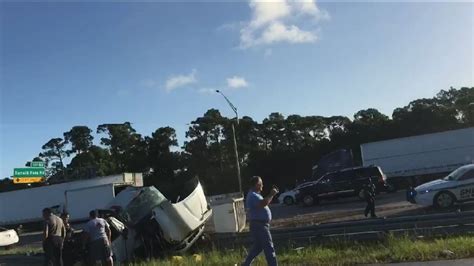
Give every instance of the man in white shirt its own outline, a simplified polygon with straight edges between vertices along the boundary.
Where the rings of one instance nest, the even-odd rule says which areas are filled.
[[[94,210],[89,213],[90,221],[86,225],[84,230],[86,239],[89,245],[89,249],[90,263],[95,265],[96,261],[100,260],[104,264],[110,266],[114,265],[113,264],[111,246],[111,233],[109,225],[104,219],[98,218],[96,213]]]

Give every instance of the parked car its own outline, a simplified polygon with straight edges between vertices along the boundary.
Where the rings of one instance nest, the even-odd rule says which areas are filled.
[[[452,207],[456,203],[460,203],[474,200],[474,164],[469,164],[456,169],[447,176],[443,178],[426,183],[409,190],[407,194],[407,200],[415,204],[426,206],[432,206],[443,209]]]
[[[16,231],[12,229],[8,229],[1,227],[0,228],[0,247],[7,247],[11,245],[15,244],[19,242],[19,238],[17,233]]]
[[[327,199],[345,196],[356,196],[362,199],[364,194],[364,187],[369,181],[370,178],[376,186],[377,192],[383,191],[387,190],[386,177],[379,166],[368,166],[366,167],[360,167],[348,168],[326,174],[311,185],[300,189],[296,197],[298,202],[303,202],[304,205],[309,206],[319,202],[320,199]]]
[[[286,191],[280,194],[278,198],[278,202],[282,204],[288,205],[292,205],[296,203],[297,202],[296,197],[296,196],[299,192],[299,189],[304,188],[304,187],[313,185],[316,182],[314,181],[308,181],[310,182],[305,182],[298,185],[293,189],[291,190]]]

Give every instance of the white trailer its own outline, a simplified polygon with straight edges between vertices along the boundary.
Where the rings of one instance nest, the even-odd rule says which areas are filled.
[[[87,219],[90,210],[104,208],[115,196],[118,192],[117,189],[121,187],[132,186],[143,187],[143,178],[141,173],[125,173],[123,174],[69,182],[21,190],[0,193],[0,225],[12,225],[17,224],[32,223],[41,221],[41,209],[48,207],[59,206],[59,209],[68,211],[71,217],[71,221],[79,221]]]
[[[403,177],[410,177],[432,175],[440,174],[449,172],[463,165],[474,163],[474,127],[468,128],[415,136],[388,140],[364,144],[361,145],[361,153],[363,166],[374,165],[380,166],[388,178]]]

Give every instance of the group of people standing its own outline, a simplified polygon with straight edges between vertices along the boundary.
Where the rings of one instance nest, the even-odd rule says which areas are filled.
[[[69,213],[62,213],[60,218],[54,214],[50,208],[46,208],[41,212],[44,220],[43,237],[43,248],[45,256],[44,266],[50,266],[67,266],[75,263],[70,259],[76,255],[73,248],[75,239],[73,237],[74,231],[69,222]],[[101,261],[103,265],[112,266],[113,264],[111,246],[111,233],[109,224],[104,219],[97,217],[96,211],[92,211],[88,214],[90,219],[85,226],[80,244],[87,249],[87,259],[88,265],[94,265],[97,261]]]

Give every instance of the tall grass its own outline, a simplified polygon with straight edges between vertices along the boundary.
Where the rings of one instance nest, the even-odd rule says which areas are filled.
[[[474,236],[461,236],[432,239],[417,239],[408,236],[400,237],[389,236],[385,241],[369,243],[365,242],[343,241],[331,242],[320,245],[314,245],[302,248],[278,250],[277,257],[280,265],[352,265],[366,263],[379,263],[413,261],[423,261],[474,257]],[[211,265],[220,266],[231,265],[240,265],[246,255],[246,248],[235,250],[216,250],[206,251],[180,256],[170,256],[160,260],[138,262],[131,265],[140,266],[160,266]],[[18,255],[35,254],[41,252],[41,248],[36,248],[28,247],[18,247],[7,250],[0,250],[0,255]],[[262,253],[252,265],[266,265],[265,259]]]
[[[25,246],[17,247],[13,246],[8,248],[2,247],[0,250],[0,256],[11,255],[30,255],[37,254],[42,252],[42,248],[40,247]]]
[[[408,237],[396,237],[390,236],[386,241],[371,243],[345,242],[333,242],[322,245],[315,245],[299,249],[287,249],[278,252],[277,256],[280,265],[352,265],[364,263],[379,263],[411,261],[423,261],[474,257],[474,237],[470,236],[462,236],[434,239],[415,239]],[[247,251],[243,248],[239,250],[228,250],[222,251],[214,250],[207,252],[200,253],[199,256],[188,255],[171,257],[164,259],[138,263],[133,265],[148,266],[155,266],[198,265],[214,265],[218,266],[227,265],[239,265],[244,259]],[[263,254],[256,259],[253,265],[266,265]]]

